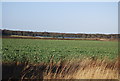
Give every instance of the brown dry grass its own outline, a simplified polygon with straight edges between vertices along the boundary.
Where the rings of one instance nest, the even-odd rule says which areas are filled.
[[[54,75],[51,71],[49,74],[45,75],[44,79],[118,79],[118,64],[117,60],[116,62],[109,62],[104,60],[100,60],[96,59],[98,60],[84,59],[86,60],[72,62],[64,63],[67,65],[63,66],[62,71],[60,71],[60,73],[55,74],[54,72]],[[57,66],[58,64],[60,68],[60,66],[58,63]]]
[[[5,80],[6,76],[10,79],[8,80],[16,78],[21,80],[26,79],[118,79],[118,65],[119,67],[118,62],[118,60],[114,61],[101,60],[97,59],[96,60],[90,59],[85,59],[83,60],[78,60],[64,61],[60,61],[56,63],[51,62],[49,63],[34,64],[22,63],[17,63],[13,64],[13,67],[12,67],[13,71],[10,73],[14,73],[9,76],[5,75],[3,75],[3,76]],[[10,68],[6,68],[10,70]],[[3,66],[5,65],[4,63]],[[10,65],[11,65],[10,63],[9,67]],[[14,67],[14,70],[13,68]]]

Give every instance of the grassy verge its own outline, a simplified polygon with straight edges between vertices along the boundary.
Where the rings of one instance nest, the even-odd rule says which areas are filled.
[[[52,61],[49,63],[32,64],[26,63],[28,62],[24,63],[19,63],[19,62],[8,64],[3,63],[3,78],[6,78],[10,80],[13,79],[17,79],[21,80],[28,79],[118,79],[118,60],[114,61],[100,60],[85,59],[83,60],[78,60],[64,61],[60,61],[56,63],[53,63]]]

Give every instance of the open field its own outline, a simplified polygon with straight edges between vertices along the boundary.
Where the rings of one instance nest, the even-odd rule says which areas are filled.
[[[114,41],[103,41],[83,40],[54,40],[26,39],[8,39],[3,38],[2,41],[2,47],[3,55],[2,53],[3,71],[3,78],[11,79],[15,78],[24,79],[118,79],[118,67],[120,67],[118,63],[118,42]],[[8,75],[5,74],[8,73]]]
[[[118,54],[118,42],[106,41],[88,41],[83,40],[79,41],[80,40],[49,40],[27,39],[3,39],[3,47],[2,45],[3,54],[2,59],[3,57],[3,62],[17,61],[22,62],[26,61],[33,62],[49,62],[49,59],[53,58],[54,61],[64,60],[73,59],[79,59],[88,57],[89,58],[98,58],[103,59],[105,57],[109,59],[113,59],[117,58]]]

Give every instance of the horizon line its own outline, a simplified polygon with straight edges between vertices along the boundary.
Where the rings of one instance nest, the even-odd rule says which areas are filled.
[[[46,31],[48,30],[43,31],[31,30],[26,30],[14,29],[10,29],[0,28],[1,30],[5,30],[18,31],[22,31],[35,32],[45,32],[58,33],[66,33],[70,34],[68,33],[77,34],[120,34],[118,33],[108,33],[96,32],[66,32],[54,31]]]

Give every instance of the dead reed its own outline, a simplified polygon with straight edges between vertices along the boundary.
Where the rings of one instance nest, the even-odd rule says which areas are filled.
[[[118,64],[118,60],[112,61],[102,60],[98,59],[92,60],[94,59],[85,59],[83,60],[78,60],[64,61],[60,61],[56,63],[55,63],[51,61],[50,62],[50,63],[31,64],[26,62],[27,63],[16,63],[8,65],[8,64],[3,63],[3,70],[4,74],[3,75],[3,79],[7,79],[6,78],[10,80],[13,79],[19,79],[21,81],[24,79],[118,79],[118,75],[119,75],[118,71],[118,67],[120,67],[119,62]],[[5,71],[6,69],[9,70],[12,70],[10,75],[8,74],[7,76],[8,70],[7,73],[5,73]]]

